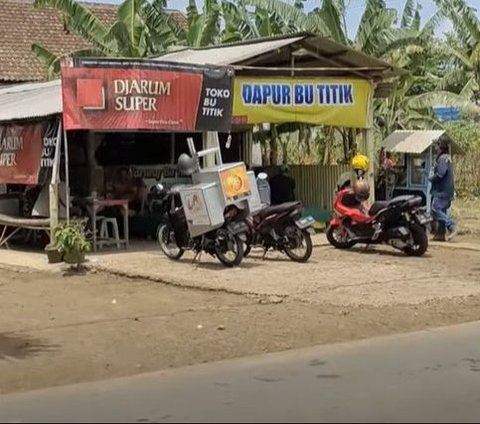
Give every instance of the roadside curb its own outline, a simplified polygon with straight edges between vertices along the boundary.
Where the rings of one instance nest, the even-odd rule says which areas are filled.
[[[448,249],[461,250],[466,250],[471,251],[480,252],[480,244],[469,243],[461,242],[455,243],[457,242],[449,243],[451,242],[446,242],[430,241],[430,245],[436,247]]]
[[[98,265],[90,263],[89,268],[90,272],[100,272],[115,276],[129,278],[127,279],[149,281],[174,287],[186,289],[195,290],[206,292],[220,292],[228,294],[247,297],[256,300],[262,304],[278,304],[288,299],[289,295],[274,293],[266,294],[262,294],[254,292],[231,289],[226,287],[200,286],[181,281],[173,281],[169,279],[141,273],[137,272],[129,272],[116,270],[111,267],[98,264]]]

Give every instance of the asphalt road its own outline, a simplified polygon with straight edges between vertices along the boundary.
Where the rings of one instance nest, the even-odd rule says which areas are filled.
[[[120,379],[4,396],[0,398],[0,422],[323,422],[478,422],[480,418],[480,322],[448,328],[351,343],[326,346],[205,365]]]

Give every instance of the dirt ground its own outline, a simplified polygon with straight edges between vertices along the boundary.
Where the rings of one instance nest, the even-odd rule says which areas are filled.
[[[421,283],[413,278],[417,270],[404,257],[350,252],[328,259],[329,251],[316,248],[314,261],[322,261],[327,273],[342,265],[350,274],[343,274],[335,281],[328,281],[330,296],[313,295],[314,302],[304,301],[307,291],[302,291],[302,296],[242,295],[178,287],[98,273],[80,276],[1,270],[0,275],[0,294],[2,301],[0,327],[0,393],[5,393],[119,376],[255,354],[383,335],[476,320],[480,320],[480,253],[433,248],[431,256],[421,263],[433,273],[438,293],[458,276],[462,276],[457,296],[435,296],[422,302],[399,296],[394,303],[351,303],[333,302],[335,293],[348,292],[356,278],[356,270],[344,264],[355,260],[374,271],[377,267],[375,284],[364,286],[364,296],[367,300],[370,292],[380,290],[385,286],[400,293]],[[310,273],[310,266],[295,270],[298,281]],[[336,288],[344,275],[350,275],[350,282]],[[283,263],[272,261],[268,267],[282,269]],[[383,262],[388,262],[391,275],[384,275]],[[244,280],[241,270],[235,272],[236,280]],[[213,276],[218,268],[207,269]],[[399,263],[404,263],[401,273]],[[196,278],[189,267],[192,278]]]
[[[317,235],[313,254],[307,264],[294,263],[283,255],[269,252],[266,259],[262,261],[262,252],[255,251],[243,261],[240,268],[231,270],[224,267],[215,259],[203,254],[200,264],[192,265],[192,254],[187,254],[179,261],[168,260],[154,244],[150,250],[142,250],[119,253],[107,253],[93,259],[100,269],[125,275],[162,282],[181,287],[186,287],[248,295],[279,297],[302,302],[322,305],[326,303],[339,306],[383,306],[403,304],[421,304],[431,300],[480,294],[480,253],[450,248],[446,249],[431,246],[423,258],[411,258],[387,246],[372,246],[367,250],[362,246],[346,251],[340,251],[329,246],[323,235]]]

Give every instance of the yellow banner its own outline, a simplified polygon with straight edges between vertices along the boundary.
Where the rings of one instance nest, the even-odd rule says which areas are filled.
[[[314,78],[254,77],[250,78],[236,77],[234,87],[233,119],[235,124],[288,123],[296,122],[317,125],[358,128],[370,128],[369,111],[373,90],[371,83],[367,80],[347,78]]]

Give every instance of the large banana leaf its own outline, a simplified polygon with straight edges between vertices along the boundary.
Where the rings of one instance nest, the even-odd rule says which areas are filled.
[[[418,5],[416,0],[406,0],[404,5],[402,17],[401,22],[401,27],[404,28],[410,28],[416,16],[416,14],[418,10]]]
[[[305,31],[310,31],[321,35],[328,36],[328,30],[327,32],[328,25],[319,14],[315,13],[310,14],[306,14],[301,10],[292,5],[280,0],[245,0],[245,4],[260,8],[278,16],[285,22],[289,23],[293,23],[296,28],[302,29]]]
[[[146,52],[146,48],[144,36],[145,32],[147,29],[141,18],[141,14],[146,0],[124,0],[120,5],[117,11],[118,20],[116,23],[120,22],[124,25],[119,25],[120,33],[120,39],[124,50],[130,53],[129,56],[143,56]],[[123,44],[127,40],[124,36],[128,36],[128,44]]]
[[[479,42],[480,42],[480,21],[471,7],[463,0],[434,0],[437,6],[440,10],[451,22],[456,34],[463,44],[467,46],[472,46]]]
[[[51,79],[58,75],[60,71],[60,58],[45,48],[39,45],[34,43],[31,47],[32,51],[37,58],[44,64],[47,70],[48,79]]]
[[[60,73],[61,57],[57,56],[46,49],[39,45],[34,43],[31,47],[32,51],[37,58],[43,63],[44,63],[47,69],[49,79],[57,78]],[[98,50],[88,49],[84,49],[71,52],[70,56],[81,57],[97,57],[102,56],[102,52]]]
[[[340,43],[347,45],[351,43],[348,38],[347,27],[345,19],[346,15],[346,10],[344,0],[323,0],[321,8],[313,12],[320,15],[322,19],[326,24],[328,29],[329,35],[332,39]]]
[[[437,105],[447,105],[460,108],[463,112],[477,116],[480,116],[480,107],[476,105],[467,98],[461,96],[450,92],[442,91],[437,91],[435,92],[428,92],[408,99],[408,106],[413,109],[426,109],[431,108]]]
[[[96,46],[106,50],[108,49],[104,42],[107,29],[103,23],[84,5],[74,0],[34,0],[34,7],[38,8],[47,7],[52,7],[62,12],[68,19],[69,24],[72,30],[82,36],[82,37]]]

